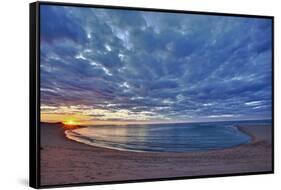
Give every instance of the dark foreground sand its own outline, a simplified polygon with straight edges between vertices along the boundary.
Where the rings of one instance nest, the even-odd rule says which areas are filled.
[[[239,129],[252,137],[252,143],[232,148],[222,150],[188,153],[156,153],[130,152],[114,150],[89,146],[65,138],[64,129],[58,125],[52,125],[44,126],[41,126],[41,185],[55,185],[77,183],[114,181],[126,180],[143,179],[204,175],[221,174],[228,174],[248,172],[266,172],[272,170],[271,126],[240,126]]]

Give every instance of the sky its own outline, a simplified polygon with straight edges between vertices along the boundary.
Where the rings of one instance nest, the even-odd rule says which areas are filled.
[[[41,121],[50,122],[64,122],[68,121],[79,124],[114,124],[182,122],[257,119],[270,119],[272,107],[272,65],[272,24],[270,19],[242,17],[216,16],[192,14],[168,13],[110,9],[41,5],[40,16],[40,65]]]

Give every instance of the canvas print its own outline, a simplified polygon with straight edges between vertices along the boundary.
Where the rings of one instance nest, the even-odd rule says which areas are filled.
[[[273,125],[272,74],[272,19],[265,17],[255,17],[190,13],[165,12],[148,10],[118,9],[84,6],[41,4],[39,13],[40,23],[39,39],[40,43],[40,162],[40,186],[126,181],[135,180],[171,179],[175,178],[273,172],[272,129]]]

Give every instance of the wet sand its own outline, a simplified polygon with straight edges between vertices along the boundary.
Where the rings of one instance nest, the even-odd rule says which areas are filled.
[[[64,130],[62,126],[58,124],[41,124],[41,185],[56,185],[78,183],[100,182],[158,178],[179,177],[225,174],[229,174],[255,172],[270,172],[272,168],[271,126],[238,126],[240,130],[252,137],[251,143],[242,145],[232,148],[202,152],[182,153],[168,153],[134,152],[115,150],[90,146],[70,140],[65,137]]]

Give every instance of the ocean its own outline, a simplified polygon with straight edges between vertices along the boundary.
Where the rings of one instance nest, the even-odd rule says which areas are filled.
[[[120,125],[91,126],[65,131],[67,138],[83,143],[94,146],[127,151],[146,152],[191,152],[200,151],[215,150],[238,146],[239,145],[248,143],[251,141],[251,137],[244,133],[238,130],[237,125],[271,125],[272,121],[270,120],[259,120],[257,121],[234,121],[212,122],[193,123],[161,124],[129,125],[119,126]]]

